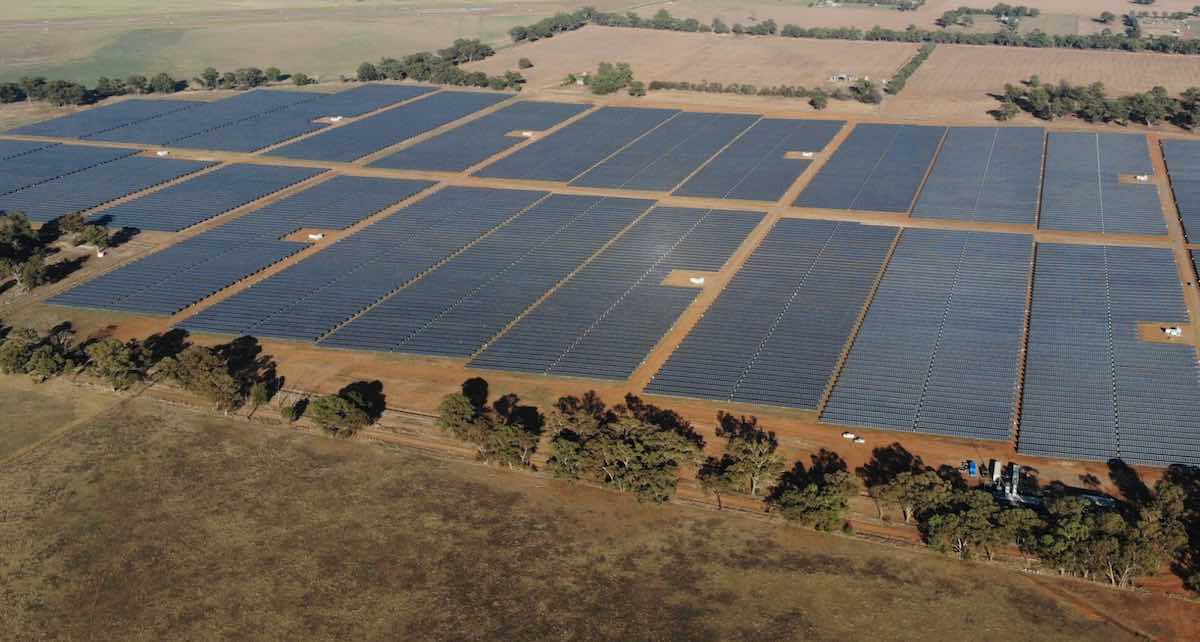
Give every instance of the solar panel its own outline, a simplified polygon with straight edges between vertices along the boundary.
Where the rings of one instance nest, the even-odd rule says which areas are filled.
[[[785,158],[787,152],[821,152],[844,125],[843,121],[772,119],[765,117],[752,126],[675,191],[675,195],[683,196],[777,201],[812,162],[808,158]]]
[[[557,195],[551,196],[425,276],[401,290],[322,340],[323,345],[361,349],[384,350],[457,357],[470,356],[651,206],[653,201],[602,197]]]
[[[952,127],[948,131],[937,160],[921,192],[912,216],[920,218],[943,218],[996,223],[1035,224],[1038,207],[1045,133],[1042,128],[1022,127]]]
[[[1190,241],[1195,241],[1193,232],[1200,224],[1200,141],[1169,139],[1164,139],[1161,143],[1170,178],[1171,186],[1181,221]]]
[[[0,195],[4,195],[81,171],[136,154],[138,150],[101,148],[69,145],[54,145],[14,156],[0,162]]]
[[[1009,440],[1015,404],[1026,294],[1032,251],[1030,236],[923,229],[906,229],[902,234],[822,414],[822,421],[836,423],[980,439]]]
[[[269,155],[315,160],[349,162],[439,127],[511,98],[512,94],[457,91],[442,91],[417,101],[344,125],[332,128],[320,134],[270,151]]]
[[[58,143],[51,143],[30,141],[8,140],[0,140],[0,161],[3,161],[56,145]]]
[[[298,103],[318,99],[320,93],[268,90],[254,90],[241,93],[231,97],[200,104],[184,109],[173,111],[93,134],[89,138],[108,141],[168,145],[193,136],[229,125]]]
[[[376,222],[184,321],[182,326],[195,331],[239,334],[313,341],[383,299],[546,196],[545,192],[449,187]]]
[[[370,166],[400,169],[429,170],[459,172],[463,171],[527,139],[520,135],[524,131],[537,132],[548,129],[588,109],[590,105],[546,102],[523,101],[505,107],[487,115],[376,161]]]
[[[650,393],[802,408],[816,408],[896,234],[895,228],[860,225],[856,223],[815,220],[785,219],[779,221],[646,388]]]
[[[574,123],[543,138],[511,155],[497,161],[477,172],[482,177],[554,181],[569,181],[631,142],[679,113],[675,110],[613,107],[607,107],[592,113]]]
[[[637,190],[670,191],[759,118],[755,116],[732,114],[690,113],[679,114],[572,181],[573,185]]]
[[[650,212],[470,362],[471,367],[608,379],[627,379],[696,296],[696,288],[662,285],[665,278],[674,270],[718,271],[763,217],[758,213],[659,207]]]
[[[908,212],[946,130],[940,127],[864,123],[857,126],[797,198],[794,205],[801,207],[897,212]]]
[[[192,226],[311,178],[325,171],[320,169],[244,164],[236,164],[223,167],[208,173],[126,202],[98,213],[92,220],[107,226],[166,231],[178,231]]]
[[[205,104],[198,101],[146,99],[130,99],[115,103],[108,103],[90,108],[68,115],[14,129],[8,132],[12,134],[66,138],[85,138],[121,127],[171,114]]]
[[[51,300],[54,304],[170,315],[198,302],[306,248],[306,243],[280,240],[301,229],[345,229],[430,186],[429,182],[339,176],[308,189],[254,211],[85,283]]]
[[[1068,132],[1051,132],[1048,137],[1045,183],[1040,227],[1044,229],[1085,232],[1146,234],[1165,235],[1166,229],[1156,186],[1152,183],[1121,182],[1120,176],[1153,175],[1147,140],[1144,135]]]
[[[44,223],[72,213],[80,212],[103,205],[117,199],[190,174],[213,165],[207,162],[152,158],[141,156],[128,156],[55,179],[0,197],[0,210],[23,211],[32,221]]]

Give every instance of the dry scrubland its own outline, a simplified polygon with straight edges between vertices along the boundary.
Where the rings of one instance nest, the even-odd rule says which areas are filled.
[[[999,639],[1083,640],[1131,638],[1128,632],[1082,615],[1069,603],[1084,592],[1151,634],[1172,637],[1185,630],[1190,604],[1004,572],[915,550],[902,550],[684,507],[639,505],[627,497],[462,463],[437,461],[408,452],[199,416],[136,401],[100,416],[56,442],[0,469],[0,616],[8,639],[581,639],[952,639],[966,631]]]
[[[934,119],[979,118],[998,104],[988,93],[1002,93],[1005,83],[1016,83],[1037,74],[1044,83],[1055,83],[1063,79],[1075,84],[1103,82],[1109,95],[1119,95],[1148,90],[1155,85],[1161,85],[1174,94],[1190,87],[1200,86],[1200,62],[1193,57],[1163,54],[1116,52],[983,47],[963,45],[940,45],[911,79],[900,94],[885,101],[883,112],[888,115]]]
[[[605,60],[631,63],[637,78],[644,81],[661,80],[711,81],[725,83],[748,83],[762,86],[784,84],[812,87],[825,84],[832,73],[842,71],[878,78],[890,77],[918,48],[915,44],[721,36],[713,34],[667,32],[589,26],[575,32],[503,50],[487,60],[470,64],[468,68],[494,73],[516,68],[518,59],[528,56],[535,67],[522,71],[531,89],[557,86],[568,73],[594,72],[598,62]]]

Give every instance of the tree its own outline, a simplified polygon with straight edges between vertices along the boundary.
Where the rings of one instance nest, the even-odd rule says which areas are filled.
[[[530,459],[539,442],[544,419],[535,407],[522,405],[518,396],[514,394],[503,395],[487,408],[487,385],[482,379],[469,379],[463,384],[461,393],[447,395],[440,404],[438,425],[459,439],[475,445],[480,460],[507,466],[511,468],[532,466]]]
[[[41,100],[45,98],[48,85],[46,78],[42,77],[32,77],[26,76],[19,79],[19,84],[28,101]]]
[[[129,89],[130,93],[137,94],[144,94],[149,92],[149,83],[146,77],[138,74],[134,74],[129,76],[125,81],[126,85]]]
[[[111,385],[114,391],[126,389],[142,378],[142,372],[135,359],[133,348],[128,344],[113,338],[105,338],[90,345],[84,350],[89,360],[89,367],[96,375]]]
[[[471,425],[478,417],[480,413],[476,406],[463,394],[452,394],[444,397],[439,406],[437,423],[440,428],[460,439],[465,440]]]
[[[712,32],[718,34],[726,34],[730,32],[729,26],[719,17],[714,17],[711,24]]]
[[[304,86],[317,83],[317,81],[311,78],[303,72],[294,74],[291,78],[295,86]]]
[[[774,433],[760,429],[756,417],[736,417],[722,411],[717,416],[718,424],[717,435],[726,439],[725,456],[730,459],[729,473],[738,485],[739,489],[755,497],[765,490],[768,483],[777,480],[786,467],[783,458],[777,453],[778,441]]]
[[[356,76],[358,81],[365,82],[381,80],[383,77],[374,65],[365,61],[359,65]]]
[[[17,279],[19,288],[24,292],[27,292],[46,282],[48,278],[48,272],[45,260],[45,256],[40,251],[34,253],[20,265],[17,271]]]
[[[7,374],[17,374],[24,373],[31,353],[40,340],[37,332],[30,328],[16,328],[9,332],[0,346],[0,372]]]
[[[250,388],[248,397],[251,405],[251,410],[247,417],[249,419],[259,407],[269,402],[273,395],[273,391],[271,387],[268,383],[261,381],[257,381],[252,384]]]
[[[76,240],[76,245],[90,245],[102,249],[107,248],[110,243],[110,235],[107,229],[98,225],[85,225],[78,233]]]
[[[611,94],[628,85],[633,79],[633,73],[630,66],[626,63],[620,63],[614,64],[602,61],[598,66],[597,73],[591,77],[589,83],[592,93],[599,95]]]
[[[201,73],[195,80],[202,88],[212,90],[217,88],[220,78],[220,74],[215,68],[210,66],[204,69]]]
[[[153,77],[149,82],[150,92],[168,94],[175,93],[178,89],[178,81],[165,72],[161,72]]]
[[[111,79],[107,77],[100,77],[97,82],[94,91],[99,98],[106,98],[121,95],[128,93],[128,88],[123,80],[117,79]]]
[[[825,109],[828,105],[828,96],[822,91],[816,90],[810,98],[809,105],[814,109],[819,111]]]
[[[845,465],[837,455],[829,451],[823,450],[811,456],[812,466],[807,470],[801,462],[797,462],[792,470],[784,474],[768,501],[768,506],[779,511],[784,518],[822,531],[832,531],[845,524],[844,516],[849,507],[849,499],[856,490],[856,483],[845,469]]]
[[[1109,11],[1102,11],[1099,16],[1099,22],[1106,24],[1110,24],[1114,22],[1116,18],[1115,14]]]
[[[229,370],[228,363],[212,349],[204,346],[191,345],[176,356],[164,359],[160,367],[164,373],[185,389],[211,400],[216,408],[226,413],[240,402],[242,397],[242,387]]]
[[[628,84],[628,95],[635,97],[641,97],[646,95],[646,87],[643,82],[634,80]]]
[[[527,57],[523,57],[518,60],[518,69],[528,69],[534,66],[531,60]]]
[[[876,82],[866,79],[861,79],[851,84],[850,89],[851,95],[860,102],[870,104],[877,104],[883,101],[883,95]]]
[[[717,499],[718,511],[723,509],[721,497],[738,491],[740,484],[731,471],[733,459],[727,455],[719,459],[710,456],[699,470],[697,476],[698,481],[704,493],[713,495]]]
[[[6,104],[19,102],[27,99],[27,95],[25,91],[19,83],[11,82],[4,82],[0,84],[0,104]]]
[[[365,409],[353,400],[341,395],[334,394],[319,397],[311,402],[306,409],[306,414],[324,430],[334,436],[349,436],[370,424],[370,418]]]
[[[901,472],[891,481],[880,486],[874,493],[877,498],[886,503],[894,504],[900,508],[904,522],[909,524],[914,516],[944,504],[951,499],[951,486],[931,469],[919,472]]]
[[[83,230],[86,224],[86,218],[80,213],[76,212],[65,215],[57,219],[57,225],[60,230],[67,233],[78,233]]]
[[[272,66],[263,71],[265,77],[268,82],[277,82],[283,79],[283,73],[279,68]]]
[[[953,552],[961,558],[966,559],[972,556],[976,547],[986,547],[998,540],[991,521],[999,509],[993,497],[984,490],[955,490],[945,506],[927,518],[923,526],[926,539],[932,548],[941,552]]]
[[[87,88],[78,83],[61,80],[53,80],[45,87],[43,98],[56,106],[75,105],[82,105],[91,101],[92,95]]]
[[[63,372],[70,364],[69,359],[51,344],[42,344],[32,351],[25,366],[25,370],[36,382],[40,383]]]

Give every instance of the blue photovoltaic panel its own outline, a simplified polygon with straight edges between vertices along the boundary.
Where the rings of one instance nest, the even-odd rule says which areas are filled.
[[[376,161],[370,166],[403,169],[459,172],[467,169],[527,139],[511,134],[526,131],[536,132],[548,129],[588,109],[591,105],[526,101],[516,103]]]
[[[315,122],[319,119],[339,116],[353,117],[380,109],[389,105],[432,92],[434,88],[404,85],[364,85],[350,90],[329,94],[318,94],[319,98],[294,104],[178,141],[174,145],[182,147],[228,151],[252,152],[298,136],[325,128],[327,124]]]
[[[1045,132],[1042,128],[1022,127],[952,127],[948,131],[936,162],[922,190],[912,215],[921,218],[935,218],[1032,225],[1036,223],[1040,189]]]
[[[238,94],[232,97],[204,103],[91,135],[92,139],[109,141],[168,145],[187,138],[298,103],[317,99],[320,93],[266,90],[254,90]]]
[[[1161,144],[1167,167],[1174,197],[1185,232],[1192,243],[1196,241],[1195,230],[1200,229],[1200,141],[1169,139],[1164,139]]]
[[[498,227],[543,197],[545,192],[448,187],[381,220],[186,320],[182,325],[190,330],[314,341],[407,284],[442,261]]]
[[[1118,458],[1130,463],[1163,466],[1175,463],[1200,464],[1200,383],[1195,350],[1191,345],[1147,342],[1139,338],[1139,323],[1186,324],[1188,317],[1172,254],[1168,249],[1038,244],[1018,451],[1032,455],[1095,460]]]
[[[674,270],[718,271],[763,217],[759,213],[659,207],[651,211],[501,336],[486,347],[468,366],[474,367],[606,379],[627,379],[697,295],[696,288],[668,286],[661,283]]]
[[[110,227],[128,227],[147,230],[178,231],[199,223],[313,177],[326,170],[317,169],[244,164],[230,165],[102,211],[92,220]]]
[[[21,211],[37,222],[47,222],[63,216],[100,206],[117,199],[181,177],[211,166],[212,163],[184,160],[150,158],[142,156],[128,156],[11,193],[0,198],[0,210]]]
[[[56,145],[57,143],[38,142],[32,141],[4,140],[0,140],[0,161],[6,160]]]
[[[758,116],[685,112],[679,114],[574,180],[570,184],[582,186],[618,188],[633,190],[670,191],[748,127],[758,120]]]
[[[328,346],[462,357],[470,356],[651,206],[653,201],[602,197],[558,195],[547,198],[489,236],[331,334],[321,342]]]
[[[680,112],[675,110],[609,107],[595,112],[511,155],[499,160],[476,173],[484,177],[568,182],[639,137]]]
[[[31,151],[0,162],[0,195],[4,195],[77,172],[138,153],[138,150],[101,148],[70,145],[54,145],[35,151]]]
[[[895,212],[908,212],[946,130],[942,127],[876,124],[858,124],[848,137],[802,192],[794,204],[800,207]]]
[[[769,119],[760,120],[708,163],[674,193],[681,196],[777,201],[781,197],[812,162],[806,158],[784,158],[788,152],[821,152],[844,125],[844,121]]]
[[[271,151],[270,155],[304,159],[349,162],[442,126],[511,98],[513,94],[457,91],[442,91],[422,99],[349,124],[336,127],[320,134]]]
[[[1051,132],[1048,137],[1043,202],[1039,227],[1046,229],[1086,232],[1149,234],[1160,235],[1167,232],[1156,186],[1151,182],[1140,184],[1121,183],[1120,176],[1153,175],[1147,140],[1144,135],[1064,132]]]
[[[17,128],[9,132],[13,134],[67,138],[85,138],[124,126],[152,119],[205,104],[197,101],[170,100],[130,99],[117,103],[97,106],[65,116]]]
[[[430,186],[429,182],[338,176],[314,187],[252,212],[112,272],[107,273],[51,300],[54,304],[171,315],[307,247],[306,243],[282,241],[283,237],[302,229],[345,229]]]
[[[825,422],[989,440],[1010,440],[1015,408],[1026,295],[1032,255],[1031,237],[1023,235],[919,229],[904,230],[822,414]]]
[[[821,220],[781,219],[646,388],[651,393],[803,408],[816,408],[898,231],[894,228]]]

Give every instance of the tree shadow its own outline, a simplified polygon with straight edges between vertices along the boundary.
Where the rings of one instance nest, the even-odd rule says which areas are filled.
[[[481,410],[486,404],[489,396],[489,385],[487,381],[481,377],[474,377],[466,380],[462,383],[461,389],[463,394],[477,410]]]
[[[110,236],[109,242],[109,246],[113,248],[118,247],[128,242],[140,233],[140,230],[136,228],[122,227]]]
[[[73,258],[55,262],[47,266],[46,275],[48,282],[55,283],[61,281],[71,274],[79,270],[89,257],[83,256]]]
[[[174,328],[164,333],[151,335],[141,342],[141,359],[147,367],[154,365],[166,358],[176,356],[191,345],[188,339],[189,333],[181,328]]]
[[[644,422],[676,433],[692,442],[699,450],[703,450],[705,442],[703,438],[686,419],[673,410],[666,409],[644,402],[639,396],[629,393],[624,396],[624,402],[614,409],[617,415],[629,416]]]
[[[1141,478],[1139,473],[1119,458],[1114,458],[1107,461],[1110,479],[1120,492],[1126,501],[1139,506],[1144,505],[1152,496],[1149,488]]]
[[[380,380],[368,381],[361,380],[345,385],[337,394],[351,400],[366,412],[372,423],[379,420],[386,408],[386,396],[383,391],[383,384]]]
[[[871,487],[888,483],[903,472],[918,473],[929,469],[920,457],[911,453],[897,441],[890,445],[873,449],[872,454],[872,459],[862,466],[856,469],[856,473],[866,486]]]
[[[802,461],[795,462],[792,468],[781,475],[778,483],[767,498],[768,503],[776,502],[786,493],[791,490],[801,489],[811,484],[821,484],[826,475],[837,472],[848,472],[848,467],[844,459],[835,452],[823,448],[810,456],[810,466],[806,467]]]
[[[544,430],[545,419],[536,406],[521,404],[520,398],[515,393],[509,393],[496,400],[493,404],[493,409],[505,422],[521,426],[526,432],[540,436]]]
[[[959,469],[949,464],[942,464],[935,471],[938,476],[956,490],[966,490],[968,487],[966,480]]]
[[[246,389],[257,382],[270,383],[274,381],[277,365],[272,356],[263,354],[263,349],[257,338],[247,335],[239,337],[228,343],[217,346],[213,351],[226,362],[229,373]]]

